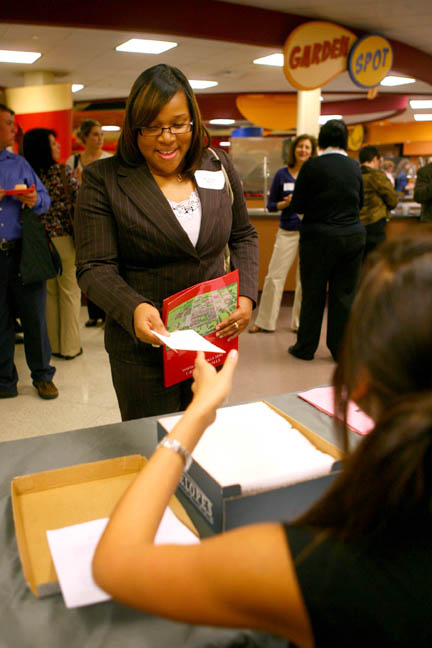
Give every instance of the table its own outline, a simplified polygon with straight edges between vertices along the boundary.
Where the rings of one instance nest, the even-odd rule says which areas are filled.
[[[39,599],[35,598],[24,581],[16,545],[10,498],[10,482],[14,476],[32,473],[87,462],[138,453],[149,457],[156,446],[156,417],[1,443],[0,450],[0,648],[221,648],[228,645],[242,631],[198,626],[190,626],[147,615],[111,601],[83,608],[67,610],[60,595]],[[337,445],[330,418],[293,394],[284,394],[268,400],[278,407]],[[248,635],[260,637],[260,645],[269,648],[282,648],[286,642],[276,638],[246,630]],[[205,522],[188,510],[201,534],[208,535],[209,529]]]

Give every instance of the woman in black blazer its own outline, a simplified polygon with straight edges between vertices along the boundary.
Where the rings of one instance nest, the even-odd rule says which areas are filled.
[[[194,284],[224,275],[224,247],[229,243],[231,267],[239,270],[239,308],[217,327],[220,337],[234,338],[247,327],[257,295],[257,235],[249,220],[240,180],[228,156],[221,151],[218,159],[207,150],[208,133],[203,125],[196,100],[187,79],[177,68],[161,64],[144,71],[133,85],[126,107],[125,120],[116,156],[96,162],[85,169],[76,212],[77,264],[79,282],[85,294],[106,312],[105,346],[109,354],[113,381],[123,420],[182,410],[191,400],[190,379],[166,389],[163,383],[162,351],[159,340],[151,331],[167,334],[160,315],[163,299]],[[228,175],[234,198],[232,203],[221,165]]]
[[[301,226],[299,247],[301,284],[303,292],[297,343],[287,350],[294,356],[304,360],[312,360],[319,342],[328,284],[328,310],[327,345],[333,357],[337,362],[340,346],[354,295],[363,256],[366,233],[359,216],[363,201],[363,184],[359,164],[347,156],[348,129],[342,120],[329,120],[320,130],[318,142],[321,153],[318,157],[309,159],[303,166],[297,179],[291,205],[293,211],[304,215]]]

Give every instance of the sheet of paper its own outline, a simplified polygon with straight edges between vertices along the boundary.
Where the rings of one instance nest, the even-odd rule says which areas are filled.
[[[172,349],[177,350],[199,351],[210,352],[225,353],[225,350],[211,343],[205,338],[191,329],[187,330],[176,331],[167,336],[162,335],[153,330],[152,333],[158,337],[165,345]]]
[[[105,518],[53,530],[46,530],[48,542],[66,607],[70,608],[84,606],[109,600],[110,596],[96,585],[93,579],[91,571],[91,564],[96,547],[109,519]],[[200,541],[167,507],[155,538],[155,544],[194,544]]]
[[[318,388],[312,389],[298,394],[299,397],[313,405],[330,416],[334,416],[334,389],[331,387]],[[362,435],[369,433],[374,428],[374,421],[369,417],[354,403],[350,401],[348,408],[347,424],[350,429]]]
[[[193,451],[193,457],[222,487],[240,483],[242,493],[246,493],[284,485],[309,479],[330,473],[335,458],[320,451],[311,443],[283,417],[261,401],[218,409],[215,423],[209,426]],[[171,416],[158,419],[169,432],[180,416]]]

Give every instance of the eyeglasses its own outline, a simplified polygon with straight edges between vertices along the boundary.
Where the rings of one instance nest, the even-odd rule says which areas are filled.
[[[162,134],[164,130],[168,130],[170,133],[174,135],[187,133],[191,131],[193,126],[193,121],[185,123],[175,124],[168,127],[150,126],[144,126],[138,129],[141,136],[146,137],[158,137]]]

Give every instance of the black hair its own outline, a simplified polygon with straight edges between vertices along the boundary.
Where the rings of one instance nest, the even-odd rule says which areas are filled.
[[[321,127],[318,138],[318,145],[321,149],[325,149],[331,147],[339,148],[345,150],[347,149],[348,141],[348,130],[344,121],[333,119],[328,121]]]
[[[346,540],[390,534],[394,543],[405,532],[431,531],[432,523],[432,373],[430,369],[432,365],[432,227],[424,225],[383,244],[369,255],[361,284],[353,305],[339,363],[334,376],[336,414],[345,432],[349,400],[353,399],[375,419],[375,427],[362,441],[347,462],[342,474],[327,493],[299,522],[320,528]]]
[[[25,132],[23,140],[23,155],[39,176],[41,171],[46,172],[56,161],[52,155],[49,137],[51,135],[56,137],[56,133],[53,129],[35,128]]]
[[[376,157],[380,158],[380,153],[377,147],[370,145],[369,145],[362,148],[359,153],[359,160],[361,164],[365,162],[370,162]]]

